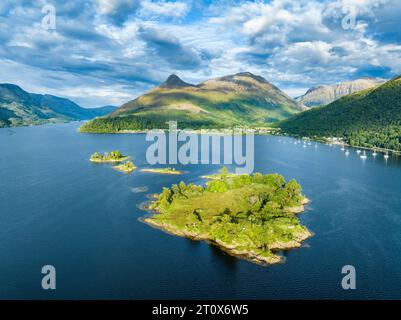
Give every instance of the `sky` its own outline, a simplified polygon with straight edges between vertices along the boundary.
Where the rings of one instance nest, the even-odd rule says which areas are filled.
[[[168,1],[164,0],[47,0],[0,0],[0,83],[14,83],[31,92],[51,94],[68,98],[85,107],[95,107],[105,105],[120,105],[136,97],[162,82],[172,73],[191,83],[199,83],[207,79],[248,71],[262,76],[292,97],[301,95],[310,87],[366,77],[391,78],[401,74],[401,0],[273,0],[269,1],[187,0]]]

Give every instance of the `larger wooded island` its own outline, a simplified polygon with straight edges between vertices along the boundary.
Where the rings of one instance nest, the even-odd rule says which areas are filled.
[[[220,175],[202,186],[182,182],[169,188],[164,188],[162,193],[156,196],[149,208],[157,213],[143,221],[172,234],[197,240],[207,240],[232,255],[244,258],[252,262],[265,265],[281,262],[284,258],[276,251],[300,247],[303,241],[312,235],[306,227],[302,226],[296,214],[303,211],[307,200],[302,194],[300,185],[294,180],[286,182],[283,176],[276,174],[270,174],[236,175],[228,174],[227,170],[222,170]]]

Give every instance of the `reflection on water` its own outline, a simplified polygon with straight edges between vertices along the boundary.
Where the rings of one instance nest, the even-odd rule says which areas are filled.
[[[216,259],[223,263],[225,267],[229,269],[230,271],[235,272],[237,269],[238,258],[234,257],[223,251],[218,247],[214,245],[210,245],[210,252],[213,260]]]

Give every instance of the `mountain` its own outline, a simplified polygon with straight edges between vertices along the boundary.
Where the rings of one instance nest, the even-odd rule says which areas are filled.
[[[0,127],[11,126],[18,126],[42,124],[46,123],[61,122],[80,120],[87,120],[99,116],[103,116],[116,110],[110,106],[99,108],[87,109],[79,106],[70,100],[50,95],[45,95],[29,93],[18,86],[13,84],[0,84]]]
[[[352,145],[358,146],[383,148],[401,151],[401,76],[400,76],[375,88],[362,91],[346,96],[326,106],[314,108],[308,111],[299,114],[277,125],[286,133],[303,136],[326,137],[342,137]]]
[[[297,101],[309,107],[314,107],[328,104],[346,95],[347,95],[364,90],[376,87],[382,84],[386,81],[382,79],[368,78],[356,79],[358,80],[349,81],[332,85],[325,85],[309,89],[304,95],[296,98]]]
[[[170,75],[166,81],[138,98],[123,105],[107,117],[99,118],[84,124],[80,130],[84,132],[116,132],[124,130],[132,130],[158,128],[165,128],[168,120],[177,120],[179,127],[194,128],[216,128],[229,127],[237,125],[265,125],[269,123],[274,123],[287,118],[305,109],[305,107],[301,105],[261,77],[245,72],[205,81],[197,85],[190,84],[185,82],[175,75]]]
[[[118,107],[110,105],[105,105],[107,106],[104,106],[93,108],[88,109],[90,108],[84,109],[86,110],[92,114],[91,118],[103,116],[110,114],[117,110]]]
[[[194,85],[187,83],[180,79],[177,75],[173,74],[169,76],[165,82],[160,85],[161,88],[169,89],[180,88],[191,87],[195,87]]]

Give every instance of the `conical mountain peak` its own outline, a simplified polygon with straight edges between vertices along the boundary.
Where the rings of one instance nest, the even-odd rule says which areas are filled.
[[[160,87],[165,88],[176,88],[192,86],[194,85],[185,82],[176,75],[175,74],[171,74],[167,79]]]

